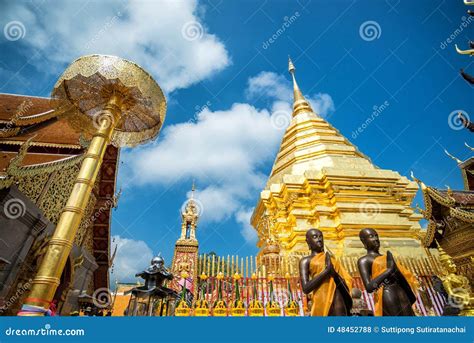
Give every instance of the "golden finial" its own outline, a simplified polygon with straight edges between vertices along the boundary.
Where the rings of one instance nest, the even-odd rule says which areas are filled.
[[[418,203],[415,205],[415,209],[420,213],[426,218],[427,216],[427,212],[420,207]]]
[[[447,190],[447,194],[450,198],[451,197],[453,196],[453,192],[449,185],[446,185]]]
[[[289,55],[288,57],[288,70],[290,74],[294,73],[295,71],[295,67]]]
[[[218,272],[217,276],[216,277],[218,280],[222,280],[224,278],[224,274],[222,272]]]
[[[242,277],[241,276],[237,271],[233,276],[234,280],[238,280]]]
[[[285,279],[289,280],[291,277],[289,273],[287,272],[286,271],[284,278],[285,276]]]
[[[291,74],[293,82],[294,93],[293,116],[293,117],[297,115],[298,113],[303,112],[310,112],[314,113],[309,103],[305,98],[302,93],[296,81],[295,74],[295,69],[296,69],[290,57],[289,56],[288,65],[288,69],[290,74]]]
[[[203,272],[202,273],[200,276],[200,279],[204,281],[209,277]]]
[[[411,174],[411,178],[416,182],[418,183],[422,190],[425,190],[427,188],[425,184],[422,181],[415,177],[414,173],[413,172],[412,170],[410,173]]]
[[[192,183],[192,187],[191,191],[192,191],[191,195],[191,199],[194,199],[195,185],[195,180],[193,179]]]
[[[457,158],[449,153],[445,148],[444,151],[450,158],[451,158],[459,164],[463,163],[462,162],[462,161]]]
[[[455,48],[457,53],[463,55],[472,55],[470,56],[474,55],[474,49],[462,50],[456,45],[458,44],[455,44]]]

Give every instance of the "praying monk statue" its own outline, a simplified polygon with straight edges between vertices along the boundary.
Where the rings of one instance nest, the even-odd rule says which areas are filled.
[[[301,259],[299,268],[302,287],[305,294],[312,293],[312,297],[311,316],[349,316],[352,306],[352,300],[351,295],[352,279],[348,273],[338,261],[328,253],[324,253],[324,244],[323,235],[320,230],[312,228],[306,232],[306,241],[312,254]]]
[[[417,282],[413,274],[401,265],[397,263],[389,250],[385,256],[379,253],[380,243],[378,234],[374,229],[366,228],[359,231],[359,237],[368,253],[358,260],[358,269],[367,292],[374,293],[375,316],[415,316],[412,306],[416,300],[416,296]]]

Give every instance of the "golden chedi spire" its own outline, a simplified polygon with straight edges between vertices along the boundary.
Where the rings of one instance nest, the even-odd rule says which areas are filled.
[[[346,167],[348,162],[357,161],[357,168],[374,168],[368,158],[364,155],[340,133],[318,114],[314,112],[309,102],[304,96],[297,83],[295,76],[295,67],[290,57],[288,61],[289,71],[292,77],[294,95],[292,119],[284,135],[279,152],[274,163],[268,184],[273,183],[278,180],[286,174],[302,174],[309,169],[316,169],[320,170],[325,167],[333,167],[337,165],[341,167]],[[354,159],[349,160],[349,156],[354,157]]]
[[[414,255],[408,251],[414,247],[421,247],[418,237],[421,215],[413,211],[410,204],[418,189],[416,182],[409,180],[395,171],[380,169],[365,155],[323,117],[324,113],[316,114],[296,82],[294,65],[290,59],[288,63],[294,90],[293,116],[285,132],[266,185],[254,210],[251,223],[258,233],[259,240],[256,245],[261,248],[259,255],[263,257],[266,252],[267,224],[267,215],[274,225],[272,231],[281,254],[286,255],[307,253],[307,246],[305,240],[306,231],[314,227],[323,231],[328,248],[338,256],[342,253],[358,255],[362,252],[358,234],[361,228],[370,227],[377,229],[379,233],[388,243],[389,248],[397,253]],[[424,254],[424,250],[420,248],[417,252]],[[367,118],[372,115],[370,108]],[[354,126],[361,123],[353,122]]]
[[[296,69],[290,57],[289,56],[288,63],[288,70],[292,77],[293,83],[294,98],[293,109],[293,117],[302,112],[313,112],[313,109],[312,109],[310,104],[309,103],[305,98],[300,90],[295,77],[295,69]]]

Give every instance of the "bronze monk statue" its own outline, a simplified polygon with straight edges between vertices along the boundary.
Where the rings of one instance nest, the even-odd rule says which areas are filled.
[[[368,254],[362,257],[358,261],[358,268],[365,287],[368,293],[374,293],[375,316],[415,316],[412,306],[416,300],[416,279],[410,272],[401,265],[397,263],[389,250],[385,256],[379,253],[380,243],[378,234],[374,229],[366,228],[360,231],[359,236]]]
[[[306,241],[312,254],[301,259],[299,268],[302,287],[305,294],[312,293],[312,297],[311,316],[349,316],[352,306],[351,290],[352,284],[352,280],[349,274],[337,260],[328,253],[324,253],[324,243],[322,231],[313,228],[307,231],[306,236]]]

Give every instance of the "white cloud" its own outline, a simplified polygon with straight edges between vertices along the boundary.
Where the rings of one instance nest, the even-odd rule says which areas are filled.
[[[209,77],[229,65],[230,59],[223,43],[214,35],[209,32],[199,15],[201,11],[197,1],[142,1],[131,0],[123,2],[101,1],[84,2],[76,1],[59,1],[54,3],[10,2],[3,8],[1,27],[11,21],[20,21],[26,29],[25,37],[14,44],[22,44],[28,48],[23,51],[29,58],[40,52],[33,63],[40,69],[55,73],[59,73],[67,63],[82,55],[94,53],[117,55],[131,60],[139,64],[152,74],[163,88],[167,92],[186,87]]]
[[[248,87],[245,94],[251,99],[257,99],[263,96],[274,100],[278,102],[286,102],[289,107],[293,97],[293,89],[292,83],[287,80],[284,76],[271,72],[264,71],[248,79]],[[325,117],[335,109],[333,100],[329,94],[325,93],[316,93],[312,95],[304,95],[310,103],[314,111],[321,116]]]
[[[254,228],[250,225],[250,221],[253,211],[252,207],[247,209],[241,209],[235,214],[235,218],[237,222],[241,224],[241,231],[240,231],[247,243],[251,243],[254,244],[257,242],[258,236],[257,238],[257,233]]]
[[[136,281],[135,275],[143,270],[150,265],[150,262],[153,257],[153,253],[151,249],[144,241],[124,238],[117,235],[113,237],[113,241],[112,248],[115,249],[115,245],[117,245],[117,252],[114,261],[113,273],[111,276],[112,281],[116,280],[120,282],[132,282]]]
[[[326,93],[317,93],[308,98],[314,111],[323,117],[325,117],[329,114],[335,110],[334,102],[333,101],[330,95]]]
[[[262,188],[266,179],[260,168],[274,158],[284,128],[275,127],[269,110],[259,110],[248,104],[235,103],[230,109],[223,111],[212,111],[206,108],[197,117],[197,122],[182,123],[166,127],[158,141],[154,144],[124,154],[124,158],[132,168],[125,172],[130,173],[135,184],[146,184],[150,183],[168,185],[180,180],[196,178],[198,189],[194,197],[202,203],[203,209],[202,220],[214,222],[229,218],[241,207],[243,202],[254,197]]]
[[[291,85],[284,76],[271,72],[264,71],[253,77],[249,78],[248,83],[248,87],[246,91],[246,95],[251,98],[257,98],[262,96],[271,97],[269,98],[285,101],[291,101],[293,92],[292,91]]]
[[[241,233],[247,242],[255,242],[256,234],[249,221],[254,203],[249,203],[250,199],[254,200],[265,185],[268,170],[264,173],[261,167],[268,167],[268,163],[274,160],[284,131],[291,121],[292,105],[292,94],[291,83],[282,76],[269,72],[263,72],[249,79],[246,95],[252,98],[260,94],[271,101],[271,109],[258,109],[248,103],[234,103],[229,110],[212,111],[206,107],[196,116],[196,122],[186,122],[165,127],[158,141],[153,144],[127,152],[123,156],[129,166],[134,166],[125,172],[129,174],[128,180],[140,185],[152,184],[170,185],[178,181],[196,178],[198,187],[195,197],[202,205],[203,214],[201,220],[205,222],[217,222],[231,218],[242,225]],[[333,103],[329,94],[317,94],[311,98],[314,109],[326,114],[333,109]]]

